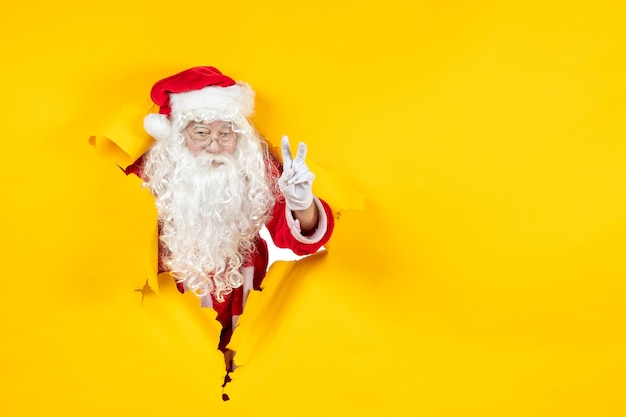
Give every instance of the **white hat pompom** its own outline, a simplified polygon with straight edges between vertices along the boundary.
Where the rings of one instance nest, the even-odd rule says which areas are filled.
[[[172,129],[171,124],[169,120],[166,115],[154,113],[150,113],[144,117],[144,128],[147,133],[157,140],[166,140],[171,134]]]

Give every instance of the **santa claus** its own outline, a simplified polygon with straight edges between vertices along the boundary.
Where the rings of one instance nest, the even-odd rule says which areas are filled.
[[[147,152],[125,171],[140,176],[154,196],[158,211],[159,233],[159,272],[168,271],[174,277],[181,292],[191,291],[201,299],[201,306],[215,309],[222,328],[218,348],[225,354],[227,371],[234,370],[233,352],[227,347],[237,320],[252,289],[260,289],[268,264],[268,244],[258,235],[261,228],[266,226],[276,246],[290,249],[297,255],[313,254],[330,239],[334,224],[331,209],[326,203],[312,194],[313,175],[305,163],[306,144],[300,143],[293,159],[287,136],[282,139],[283,165],[269,151],[268,146],[249,121],[254,109],[254,92],[247,83],[235,81],[215,68],[206,66],[192,68],[159,81],[152,88],[151,97],[160,112],[148,114],[144,121],[145,130],[156,140]]]

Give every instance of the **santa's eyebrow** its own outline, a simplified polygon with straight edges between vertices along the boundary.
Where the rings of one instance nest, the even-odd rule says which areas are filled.
[[[187,127],[187,129],[195,129],[201,127],[206,127],[205,125],[199,122],[191,122]]]
[[[224,122],[220,125],[217,128],[213,129],[205,123],[201,122],[194,121],[189,124],[184,130],[197,131],[201,129],[202,129],[210,131],[215,130],[215,131],[220,130],[227,129],[232,130],[232,122]]]

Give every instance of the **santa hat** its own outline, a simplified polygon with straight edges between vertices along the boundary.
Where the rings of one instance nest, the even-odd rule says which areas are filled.
[[[232,120],[249,117],[253,113],[254,105],[254,93],[250,86],[243,82],[236,82],[231,78],[223,74],[216,68],[208,66],[202,66],[189,69],[156,82],[151,91],[151,97],[154,103],[160,107],[158,114],[150,113],[144,119],[144,127],[147,133],[160,141],[172,135],[172,122],[178,118],[195,119]]]

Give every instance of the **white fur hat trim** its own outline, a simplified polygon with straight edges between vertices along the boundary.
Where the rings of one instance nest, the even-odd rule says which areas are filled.
[[[228,87],[210,86],[197,90],[173,94],[170,97],[172,116],[189,112],[195,112],[199,110],[209,110],[218,114],[239,114],[245,117],[252,116],[254,109],[254,92],[250,86],[244,82],[237,82],[236,84]]]

